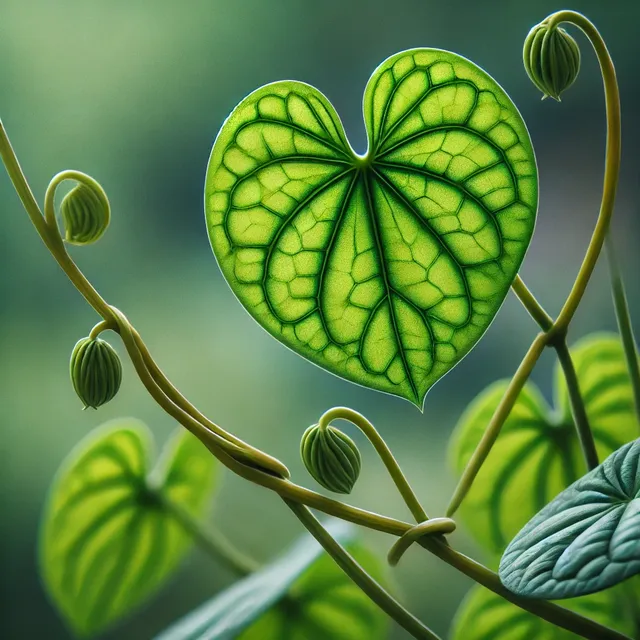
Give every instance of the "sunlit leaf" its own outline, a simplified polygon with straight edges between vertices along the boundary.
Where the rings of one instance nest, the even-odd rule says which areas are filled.
[[[40,565],[46,587],[52,599],[72,628],[78,635],[93,635],[128,612],[163,584],[176,568],[190,544],[190,539],[179,524],[154,500],[153,491],[158,490],[197,517],[203,516],[210,502],[216,475],[216,460],[197,439],[183,429],[167,444],[156,467],[150,471],[152,438],[147,428],[137,420],[125,419],[112,422],[97,429],[73,450],[61,467],[55,480],[46,506],[40,534]]]
[[[531,383],[526,385],[505,424],[498,439],[460,509],[460,514],[478,541],[490,552],[500,554],[522,526],[553,498],[587,471],[573,425],[563,376],[560,367],[556,365],[556,410],[551,410],[536,387]],[[599,334],[580,341],[571,351],[599,455],[601,460],[638,435],[639,429],[633,401],[633,394],[621,343],[616,337]],[[507,387],[507,380],[494,384],[480,394],[471,404],[462,417],[452,438],[450,456],[455,472],[461,473],[485,430]]]
[[[514,605],[483,587],[476,586],[469,593],[460,606],[454,620],[450,640],[576,640],[581,637],[554,625]],[[609,590],[572,600],[563,601],[561,605],[633,638],[635,631],[635,621],[629,601],[622,597],[618,590]]]
[[[211,243],[221,268],[236,296],[267,331],[298,353],[331,372],[359,384],[406,398],[420,407],[428,389],[473,347],[495,316],[520,265],[533,231],[537,205],[537,170],[528,132],[515,106],[497,83],[480,68],[456,54],[434,49],[416,49],[394,55],[380,65],[368,82],[364,98],[364,117],[370,145],[365,156],[358,156],[348,144],[340,119],[328,99],[315,88],[299,82],[277,82],[258,89],[240,103],[223,126],[213,148],[206,181],[206,214]]]
[[[271,638],[281,640],[381,640],[386,637],[387,616],[353,583],[309,535],[302,539],[284,556],[221,593],[162,633],[156,640],[266,640]],[[361,565],[380,580],[380,565],[374,557],[353,540],[353,529],[343,523],[330,525],[333,536],[345,545]]]
[[[548,598],[569,598],[595,592],[614,585],[640,572],[640,438],[618,450],[598,466],[561,493],[541,511],[519,532],[506,549],[500,564],[500,578],[504,585],[515,593],[529,597]]]

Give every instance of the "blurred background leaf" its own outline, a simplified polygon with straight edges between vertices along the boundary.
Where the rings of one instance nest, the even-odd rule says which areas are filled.
[[[351,640],[366,638],[370,640],[385,640],[389,619],[350,579],[323,550],[308,533],[299,539],[296,544],[271,563],[233,585],[179,620],[158,636],[157,640],[229,640],[236,637],[245,640],[263,640],[271,638],[289,638]],[[356,528],[341,521],[331,520],[327,529],[376,580],[384,582],[384,571],[381,567],[381,561],[356,540]]]
[[[555,626],[519,608],[480,586],[475,586],[464,599],[455,619],[450,640],[532,640],[576,640],[581,637]],[[559,602],[563,606],[631,637],[636,637],[635,620],[633,610],[628,601],[617,588],[578,598]]]
[[[557,312],[576,273],[599,208],[605,129],[602,91],[596,63],[583,38],[576,34],[584,53],[580,78],[558,104],[540,100],[522,65],[522,43],[530,28],[551,12],[565,6],[584,12],[599,26],[615,61],[622,92],[624,127],[623,164],[614,228],[627,275],[640,271],[638,198],[640,82],[638,72],[640,4],[629,0],[603,3],[596,0],[514,2],[510,0],[357,0],[314,3],[297,0],[195,0],[181,4],[167,0],[84,2],[80,0],[0,0],[0,114],[39,200],[52,176],[63,169],[76,167],[103,183],[113,206],[112,226],[97,245],[73,251],[85,271],[111,303],[122,309],[137,326],[163,368],[188,397],[220,424],[286,461],[295,478],[314,487],[298,458],[301,432],[331,406],[349,405],[373,420],[397,455],[431,516],[443,514],[454,483],[445,461],[446,440],[467,404],[492,381],[512,374],[537,330],[511,294],[478,347],[427,395],[424,415],[402,401],[341,381],[296,356],[267,335],[244,311],[220,276],[206,236],[203,208],[204,173],[213,140],[225,117],[245,95],[263,83],[288,78],[309,82],[324,92],[337,108],[357,152],[365,149],[365,135],[361,112],[362,88],[375,67],[390,54],[415,46],[442,47],[467,56],[494,76],[511,96],[528,124],[539,162],[542,198],[537,228],[521,274],[551,313]],[[68,379],[68,357],[77,339],[87,334],[97,319],[43,249],[4,172],[0,170],[0,330],[2,422],[1,497],[4,516],[0,542],[4,570],[0,637],[12,639],[69,637],[39,584],[35,558],[38,518],[53,474],[69,451],[92,428],[111,418],[131,414],[147,422],[161,441],[175,426],[148,397],[126,360],[119,396],[96,413],[82,412]],[[227,474],[216,509],[222,530],[250,554],[265,559],[281,551],[302,529],[276,496]],[[192,554],[168,589],[107,639],[134,640],[151,637],[233,580],[230,572],[214,571],[199,550]],[[409,608],[443,636],[470,581],[418,550],[395,570]],[[352,434],[365,456],[361,478],[350,499],[361,506],[408,519],[408,514],[362,435]],[[604,266],[597,270],[571,332],[571,341],[591,331],[616,328]],[[553,355],[547,353],[532,376],[550,400]],[[452,539],[461,550],[482,557],[462,526]],[[366,532],[367,541],[384,554],[391,542],[387,536]],[[631,312],[640,314],[640,291],[629,282]],[[408,637],[393,626],[393,639]]]
[[[560,366],[557,362],[554,369],[555,407],[551,409],[534,384],[530,383],[525,386],[505,423],[498,439],[460,509],[463,519],[480,544],[491,554],[501,554],[518,531],[551,500],[588,470],[577,438],[569,403],[565,379]],[[612,334],[596,333],[571,346],[571,354],[599,457],[601,462],[614,451],[637,437],[639,429],[633,398],[632,387],[620,338]],[[494,382],[472,402],[456,427],[450,445],[451,467],[460,475],[480,440],[508,385],[508,380]]]
[[[156,497],[158,492],[197,520],[209,511],[219,464],[202,443],[182,427],[165,446],[157,464],[153,464],[153,438],[144,424],[136,420],[126,418],[110,422],[96,429],[75,447],[64,462],[55,479],[45,509],[41,531],[40,552],[40,571],[52,599],[76,634],[93,637],[134,609],[168,580],[193,543],[191,536]]]

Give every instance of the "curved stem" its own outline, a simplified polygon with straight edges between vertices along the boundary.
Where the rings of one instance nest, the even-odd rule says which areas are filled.
[[[568,22],[581,29],[590,41],[596,53],[602,74],[605,96],[607,128],[606,152],[602,199],[598,219],[588,248],[573,287],[551,331],[561,333],[567,329],[581,301],[603,246],[613,212],[619,174],[621,151],[621,114],[619,90],[614,66],[604,41],[595,26],[582,14],[572,11],[560,11],[546,18],[547,27],[551,30],[561,23]]]
[[[389,564],[393,566],[397,565],[399,561],[404,554],[412,545],[423,537],[438,534],[445,534],[452,533],[456,528],[456,522],[449,518],[434,518],[417,525],[402,535],[393,545],[388,553],[387,559]]]
[[[518,274],[510,287],[519,299],[522,304],[531,316],[538,324],[543,331],[549,331],[553,325],[553,320],[537,300]]]
[[[580,390],[579,383],[570,353],[566,341],[562,340],[554,344],[567,386],[573,420],[576,427],[577,434],[588,470],[594,469],[599,463],[594,439]]]
[[[375,449],[384,464],[407,506],[417,522],[422,522],[428,519],[427,515],[387,444],[377,431],[372,423],[359,413],[346,407],[336,407],[325,412],[321,417],[318,423],[320,430],[328,427],[333,420],[342,419],[352,423],[363,432]]]
[[[415,638],[422,640],[441,640],[438,636],[415,617],[396,600],[358,564],[356,560],[333,538],[312,513],[308,508],[296,502],[285,499],[285,502],[304,526],[352,581],[365,593],[384,611],[403,628]]]
[[[54,201],[56,188],[63,182],[67,180],[75,181],[83,184],[91,189],[100,201],[107,214],[106,224],[108,225],[110,217],[110,205],[106,194],[100,184],[90,176],[82,172],[73,170],[67,170],[56,174],[49,184],[45,193],[44,212],[45,221],[49,227],[57,226]]]
[[[170,499],[161,491],[153,491],[153,497],[165,511],[173,517],[201,548],[211,556],[225,565],[232,571],[240,576],[245,576],[259,569],[260,565],[254,560],[246,556],[234,547],[230,541],[220,532],[207,526],[189,513],[183,506]]]
[[[610,231],[605,238],[605,251],[607,256],[615,311],[619,330],[623,346],[627,366],[631,381],[635,409],[640,423],[640,364],[627,299],[623,278],[618,262],[614,243]]]
[[[538,360],[548,343],[549,334],[541,333],[535,339],[510,382],[479,443],[468,462],[455,489],[446,512],[447,517],[451,517],[457,510],[467,494],[499,435],[502,428]]]

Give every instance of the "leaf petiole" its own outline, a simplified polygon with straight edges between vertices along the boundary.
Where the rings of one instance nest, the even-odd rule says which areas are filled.
[[[260,564],[239,551],[219,530],[206,525],[195,517],[181,505],[167,497],[163,491],[149,488],[155,501],[169,514],[173,517],[201,548],[213,558],[220,561],[235,573],[241,576],[245,576],[259,569]]]

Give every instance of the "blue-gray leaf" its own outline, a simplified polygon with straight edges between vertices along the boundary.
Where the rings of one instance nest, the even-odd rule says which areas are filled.
[[[618,583],[635,574],[640,573],[640,438],[617,450],[600,465],[561,493],[532,519],[517,535],[505,551],[500,564],[500,576],[504,585],[512,591],[522,596],[557,599],[574,597],[602,590]]]
[[[278,560],[238,582],[174,624],[158,636],[155,640],[264,640],[272,638],[303,638],[307,640],[322,640],[329,638],[340,640],[382,640],[388,631],[386,615],[361,592],[322,549],[308,534]],[[348,548],[360,564],[377,578],[379,572],[376,560],[354,541],[354,528],[341,521],[333,521],[327,526],[333,536]]]

